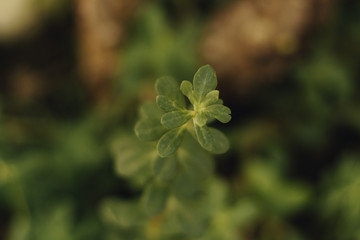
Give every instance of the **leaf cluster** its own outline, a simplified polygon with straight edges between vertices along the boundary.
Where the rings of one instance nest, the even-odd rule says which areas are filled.
[[[222,101],[219,97],[219,91],[215,89],[217,85],[217,80],[215,72],[209,65],[205,65],[196,72],[193,79],[193,83],[184,79],[180,86],[177,81],[170,77],[163,77],[157,80],[156,85],[156,90],[158,94],[156,100],[157,106],[147,104],[142,107],[142,119],[135,125],[135,132],[139,139],[146,141],[154,141],[158,140],[157,146],[157,150],[160,157],[168,157],[175,153],[183,141],[185,131],[189,132],[203,148],[212,153],[223,153],[227,151],[229,147],[229,142],[223,133],[216,129],[208,126],[207,124],[216,119],[223,123],[228,123],[231,119],[229,107],[224,106]],[[186,97],[191,105],[187,106]]]

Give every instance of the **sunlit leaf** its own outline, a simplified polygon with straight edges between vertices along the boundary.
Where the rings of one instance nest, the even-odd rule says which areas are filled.
[[[208,119],[204,112],[200,111],[202,112],[197,112],[197,113],[194,119],[194,123],[199,126],[204,126],[207,122]]]
[[[176,128],[181,126],[186,123],[186,122],[192,118],[191,112],[189,111],[172,111],[174,112],[169,112],[164,114],[161,119],[161,124],[167,128]]]
[[[156,97],[156,102],[159,107],[160,108],[165,111],[167,112],[170,111],[174,111],[182,109],[171,99],[165,96],[161,95]]]
[[[215,89],[217,85],[217,80],[215,72],[209,65],[206,65],[202,67],[195,73],[193,81],[194,89],[195,94],[197,98],[197,100],[201,102],[209,92]]]
[[[196,103],[195,102],[194,94],[193,89],[192,83],[186,80],[182,81],[182,82],[180,86],[181,92],[189,99],[192,104]]]
[[[157,92],[159,96],[164,96],[169,100],[171,101],[173,106],[179,109],[181,109],[185,108],[185,101],[184,97],[180,91],[179,85],[177,81],[170,77],[162,77],[157,80],[155,85]],[[159,105],[159,100],[157,100],[157,101]],[[161,107],[160,104],[159,107]]]
[[[208,93],[207,94],[204,99],[202,103],[203,106],[206,106],[217,103],[219,99],[219,91],[217,90],[213,90]]]
[[[207,125],[201,126],[195,125],[195,129],[198,141],[202,147],[211,152],[219,154],[222,153],[226,152],[229,148],[229,142],[225,135],[220,131],[216,129],[205,126]]]
[[[225,123],[229,122],[231,119],[231,115],[230,117],[231,110],[227,107],[223,105],[218,104],[214,104],[207,107],[206,108],[206,114],[211,117],[215,118],[220,121],[220,122]]]
[[[212,151],[214,142],[214,139],[209,127],[205,126],[207,125],[200,126],[196,124],[195,123],[195,128],[196,134],[198,141],[202,147],[209,151]]]
[[[183,138],[183,131],[181,128],[177,128],[169,131],[162,136],[159,141],[157,147],[158,152],[161,157],[165,157],[169,156],[175,152],[177,150],[181,143]]]

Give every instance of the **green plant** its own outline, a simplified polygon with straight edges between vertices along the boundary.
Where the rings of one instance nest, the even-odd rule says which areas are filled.
[[[230,113],[230,109],[222,104],[222,100],[219,97],[219,91],[215,89],[217,85],[217,80],[214,70],[208,65],[200,68],[196,73],[193,80],[193,85],[191,82],[184,80],[179,87],[178,83],[170,77],[164,77],[157,80],[156,85],[156,90],[158,94],[156,99],[157,107],[153,105],[143,105],[142,118],[135,126],[135,133],[142,141],[150,141],[159,140],[157,146],[157,150],[160,157],[168,157],[175,153],[181,144],[186,131],[192,135],[204,149],[214,153],[225,153],[229,147],[229,143],[224,134],[217,130],[206,125],[214,119],[216,119],[223,123],[229,122],[231,118]],[[188,98],[191,106],[187,107],[184,95]]]
[[[139,139],[149,143],[142,143],[130,137],[124,138],[115,144],[116,169],[120,175],[130,178],[140,189],[144,189],[141,201],[122,201],[110,199],[104,202],[102,211],[105,221],[118,225],[126,232],[129,228],[142,226],[138,232],[140,238],[160,239],[160,237],[180,235],[191,236],[201,236],[212,213],[213,204],[211,196],[215,194],[209,192],[213,185],[218,181],[211,177],[214,165],[211,153],[218,154],[226,152],[229,147],[229,141],[223,133],[207,125],[216,119],[224,123],[230,122],[231,117],[229,108],[225,106],[219,96],[219,91],[214,89],[218,86],[215,71],[207,65],[200,68],[196,73],[192,82],[184,81],[180,84],[171,77],[163,77],[157,80],[155,85],[158,95],[155,103],[144,103],[140,110],[140,119],[135,126],[135,133]],[[163,229],[153,236],[148,233],[141,233],[149,224],[155,229]],[[125,233],[124,237],[130,237]]]

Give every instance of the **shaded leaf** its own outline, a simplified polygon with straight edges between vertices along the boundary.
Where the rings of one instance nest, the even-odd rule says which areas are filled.
[[[202,191],[201,185],[198,178],[186,171],[180,171],[176,176],[172,183],[171,188],[172,192],[176,198],[182,201],[190,201],[199,196]]]
[[[203,218],[203,216],[199,215],[197,209],[190,208],[190,209],[179,204],[176,204],[175,207],[174,211],[172,212],[173,216],[177,221],[177,222],[181,227],[183,231],[183,233],[190,237],[199,237],[203,234],[206,229],[206,224]]]
[[[214,104],[207,107],[206,108],[206,114],[210,117],[216,118],[218,120],[223,123],[226,123],[230,121],[231,120],[231,116],[229,115],[231,112],[231,110],[227,107],[223,105],[218,104]]]
[[[153,171],[156,176],[161,180],[163,181],[167,181],[171,179],[175,176],[177,168],[177,159],[175,155],[171,155],[171,156],[165,158],[159,157],[155,159],[153,166]]]
[[[149,146],[135,138],[127,137],[122,138],[124,139],[120,139],[115,142],[113,148],[113,152],[115,159],[115,169],[116,173],[122,176],[135,176],[147,168],[152,159],[156,156],[156,152],[152,150],[151,146]]]
[[[207,65],[206,65],[202,67],[195,73],[193,81],[194,89],[194,91],[198,101],[201,102],[209,92],[215,89],[217,85],[217,80],[215,72],[211,66]]]
[[[214,163],[212,158],[207,152],[200,148],[197,142],[190,136],[184,143],[184,147],[180,148],[178,154],[179,160],[189,174],[195,178],[203,179],[209,176],[213,171],[214,167]]]
[[[169,156],[175,152],[177,150],[181,143],[183,138],[183,131],[181,128],[177,128],[169,131],[162,136],[159,141],[157,147],[158,152],[161,157],[165,157]]]
[[[135,133],[140,140],[145,141],[151,141],[158,140],[167,130],[161,124],[159,120],[152,119],[148,118],[140,120],[136,123],[135,128]]]
[[[168,196],[168,192],[165,186],[159,184],[153,183],[146,189],[143,197],[144,205],[146,212],[151,216],[156,215],[162,212],[166,205],[167,198]]]
[[[213,136],[214,141],[211,152],[214,153],[219,154],[224,153],[229,149],[230,145],[228,138],[220,131],[214,128],[209,128],[212,136]]]
[[[164,114],[161,119],[161,124],[167,128],[176,128],[181,126],[186,123],[186,122],[192,118],[191,112],[189,111],[172,111],[174,112],[169,112]]]
[[[162,111],[155,102],[146,102],[142,104],[140,108],[140,114],[142,118],[158,119],[158,121],[161,117],[163,113]]]
[[[115,226],[125,227],[140,226],[144,223],[147,219],[142,210],[139,206],[141,206],[136,202],[127,202],[115,199],[106,199],[101,203],[100,208],[100,215],[103,221],[104,221]]]

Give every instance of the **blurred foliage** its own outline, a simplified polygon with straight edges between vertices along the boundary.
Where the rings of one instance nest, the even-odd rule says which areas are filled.
[[[188,1],[168,0],[146,1],[138,10],[129,24],[125,44],[118,52],[119,57],[118,70],[113,82],[111,102],[101,108],[93,108],[86,89],[77,73],[73,34],[76,22],[66,5],[68,1],[28,1],[42,9],[41,21],[30,23],[39,27],[46,18],[48,23],[26,38],[3,38],[6,43],[0,45],[0,169],[0,239],[13,240],[40,239],[110,239],[158,239],[293,240],[317,239],[360,240],[360,165],[360,83],[359,60],[360,54],[360,2],[353,0],[335,2],[331,20],[308,37],[304,51],[292,60],[282,78],[275,82],[260,86],[246,97],[227,96],[227,88],[221,89],[224,104],[232,109],[232,121],[224,126],[213,123],[230,138],[230,150],[225,154],[216,156],[208,166],[200,162],[210,156],[198,153],[201,168],[189,175],[193,177],[214,172],[213,176],[206,178],[199,184],[191,184],[188,174],[176,176],[169,191],[160,179],[171,178],[156,168],[147,168],[161,163],[154,161],[154,144],[139,142],[133,131],[141,101],[155,99],[154,81],[160,76],[171,75],[177,80],[190,79],[202,63],[198,53],[198,45],[207,22],[212,14],[231,1],[205,0]],[[22,79],[21,68],[33,70],[32,78]],[[36,91],[22,91],[24,86],[34,86],[41,85]],[[144,211],[144,202],[156,210],[150,214]],[[51,18],[55,13],[72,19],[55,20]],[[0,13],[12,10],[1,7],[8,0],[0,2]],[[154,179],[149,169],[158,172],[160,177]],[[28,25],[22,33],[26,35],[32,28]],[[160,208],[167,209],[163,214],[156,214]],[[151,194],[151,188],[158,193],[154,199]],[[182,196],[186,206],[174,196]],[[171,161],[167,167],[172,168]]]

